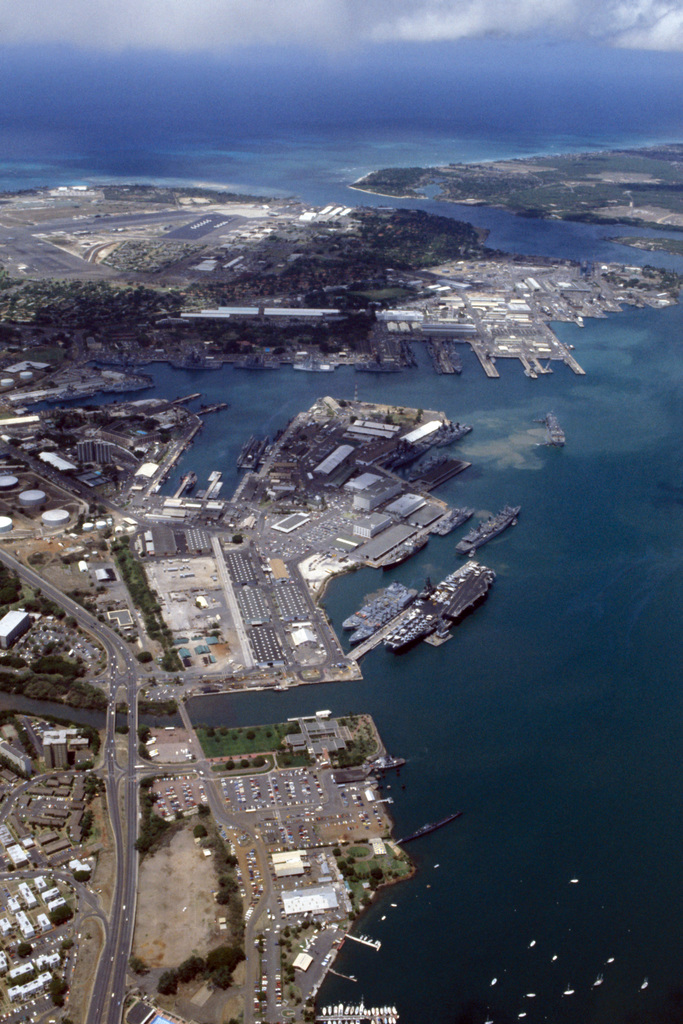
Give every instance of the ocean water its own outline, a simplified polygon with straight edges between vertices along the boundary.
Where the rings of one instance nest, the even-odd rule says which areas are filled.
[[[236,481],[235,457],[249,433],[273,432],[322,393],[366,399],[438,409],[475,427],[457,449],[474,466],[438,491],[446,500],[493,512],[509,501],[523,506],[518,525],[479,552],[498,577],[487,601],[440,650],[421,646],[398,658],[378,649],[364,661],[362,682],[277,693],[197,698],[191,708],[194,721],[249,725],[328,707],[336,713],[371,711],[390,751],[408,758],[400,777],[385,780],[398,835],[460,808],[463,818],[413,845],[417,877],[382,894],[358,927],[383,941],[380,953],[347,942],[335,966],[359,983],[329,977],[318,1002],[397,1004],[405,1024],[500,1021],[614,1024],[681,1020],[683,901],[681,890],[681,665],[683,470],[680,444],[682,307],[661,311],[631,309],[584,326],[555,325],[588,373],[579,379],[563,368],[537,381],[527,380],[517,364],[500,362],[501,379],[489,382],[466,350],[463,376],[326,374],[176,371],[154,364],[155,393],[171,397],[201,390],[206,401],[227,399],[230,409],[207,418],[205,431],[166,485],[169,491],[185,470],[223,470],[227,495]],[[311,202],[387,202],[347,191],[349,182],[372,167],[492,158],[671,141],[680,137],[681,62],[676,56],[491,42],[429,49],[429,70],[408,50],[327,57],[285,53],[198,62],[124,54],[102,60],[55,51],[40,55],[49,74],[31,78],[18,50],[0,68],[6,94],[0,186],[11,188],[70,181],[135,180],[206,181],[271,194],[296,193]],[[607,228],[520,220],[503,213],[423,203],[424,208],[473,220],[490,230],[490,244],[516,252],[682,266],[682,260],[614,246]],[[456,535],[433,539],[422,553],[385,577],[419,585],[427,574],[438,580],[457,564]],[[381,581],[366,569],[331,584],[324,602],[336,627]],[[564,450],[547,449],[536,418],[553,408],[568,436]]]

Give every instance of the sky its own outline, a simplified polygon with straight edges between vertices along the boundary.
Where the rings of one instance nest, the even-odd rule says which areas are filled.
[[[488,37],[521,38],[548,36],[560,41],[585,40],[610,47],[681,52],[683,48],[683,0],[435,0],[116,0],[59,0],[0,0],[0,39],[3,47],[60,44],[95,51],[137,50],[187,52],[223,52],[242,47],[293,45],[338,50],[395,42],[424,43]]]

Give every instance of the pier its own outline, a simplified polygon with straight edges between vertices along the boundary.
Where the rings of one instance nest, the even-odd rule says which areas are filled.
[[[410,609],[405,608],[370,637],[353,648],[347,656],[348,659],[357,662],[364,656],[380,644],[386,636],[396,628]]]
[[[381,947],[381,940],[373,940],[366,936],[356,936],[347,934],[346,939],[368,946],[378,951]]]

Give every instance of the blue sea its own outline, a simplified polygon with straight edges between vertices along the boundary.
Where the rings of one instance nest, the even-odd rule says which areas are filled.
[[[488,381],[467,352],[461,378],[436,377],[428,369],[383,378],[340,370],[328,375],[188,372],[152,365],[156,394],[173,396],[201,390],[205,401],[226,398],[231,408],[208,418],[202,441],[187,454],[168,487],[187,469],[224,471],[227,492],[237,478],[234,459],[248,434],[274,430],[325,392],[436,409],[475,427],[457,450],[473,467],[440,490],[440,497],[490,513],[509,501],[522,506],[519,524],[483,549],[480,558],[498,574],[488,600],[439,650],[421,646],[399,658],[379,650],[365,659],[363,682],[282,693],[197,698],[190,708],[195,722],[250,724],[328,707],[336,713],[371,711],[390,751],[408,758],[400,780],[387,778],[385,788],[400,835],[461,808],[464,818],[414,845],[417,877],[380,895],[359,928],[382,941],[380,953],[347,942],[335,966],[359,982],[328,978],[318,1003],[396,1004],[404,1024],[500,1021],[614,1024],[682,1020],[683,909],[681,863],[683,710],[681,692],[683,464],[681,453],[683,308],[661,311],[630,309],[584,326],[555,325],[587,373],[580,378],[563,368],[532,382],[517,365],[499,361],[501,380]],[[44,75],[31,77],[21,51],[10,52],[0,72],[5,94],[0,185],[8,189],[44,184],[112,180],[206,182],[265,194],[295,194],[310,202],[386,203],[348,190],[349,183],[372,168],[664,143],[681,139],[681,62],[677,55],[627,53],[559,44],[486,42],[455,46],[347,54],[245,53],[229,62],[125,53],[100,60],[53,50],[40,54]],[[666,265],[683,272],[683,260],[619,247],[608,241],[615,228],[521,220],[499,211],[469,210],[426,201],[422,207],[488,227],[490,244],[513,252]],[[456,537],[434,538],[423,552],[388,576],[415,585],[453,570]],[[336,627],[379,583],[366,569],[332,584],[324,601]],[[568,436],[564,450],[546,449],[536,418],[552,408]]]

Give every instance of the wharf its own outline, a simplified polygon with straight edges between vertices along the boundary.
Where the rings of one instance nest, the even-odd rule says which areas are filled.
[[[466,461],[455,459],[442,459],[430,468],[426,469],[424,473],[418,477],[416,481],[421,489],[429,491],[441,485],[456,475],[471,467],[471,463]]]
[[[487,377],[492,378],[499,378],[500,375],[492,359],[487,350],[486,344],[481,339],[471,339],[470,342],[471,347],[479,361]]]

